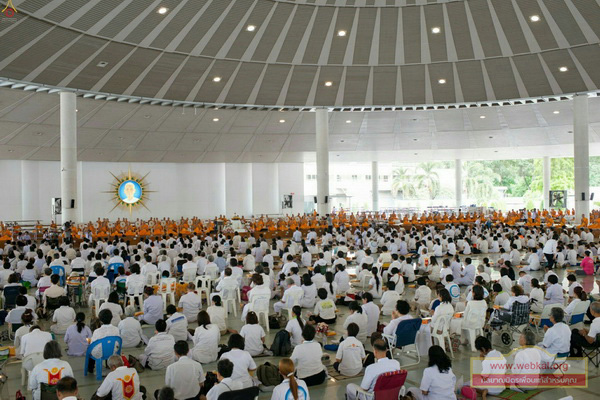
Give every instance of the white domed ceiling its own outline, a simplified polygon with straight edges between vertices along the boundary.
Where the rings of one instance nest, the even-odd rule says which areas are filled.
[[[156,0],[12,0],[18,11],[13,18],[0,15],[0,78],[91,92],[188,102],[287,107],[346,107],[445,104],[493,101],[595,91],[600,87],[600,6],[597,0],[277,0]]]

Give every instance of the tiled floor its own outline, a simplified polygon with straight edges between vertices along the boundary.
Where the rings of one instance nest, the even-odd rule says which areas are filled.
[[[590,364],[588,389],[571,389],[564,387],[544,391],[534,398],[541,400],[554,400],[570,395],[577,399],[600,398],[600,385],[599,370]],[[83,369],[84,359],[80,357],[65,357],[73,369],[80,388],[80,398],[89,400],[99,385],[94,376],[83,377]],[[310,395],[312,399],[330,398],[343,399],[346,385],[352,382],[360,383],[360,377],[337,382],[329,380],[325,384],[310,388]],[[2,389],[0,400],[14,398],[16,390],[22,390],[25,394],[25,389],[20,386],[21,375],[20,371],[21,363],[17,361],[10,361],[4,369],[9,379]],[[463,377],[466,382],[470,378],[470,357],[478,355],[462,346],[459,352],[455,353],[452,367],[457,378]],[[147,370],[140,375],[142,383],[148,390],[150,394],[164,385],[164,371],[153,371]],[[419,365],[406,368],[410,371],[406,386],[418,386],[422,375],[422,369],[426,367],[427,358],[423,357]],[[343,333],[342,324],[349,311],[344,307],[340,307],[340,317],[333,329],[339,333]],[[242,325],[241,319],[231,316],[228,321],[230,328],[239,330]],[[140,354],[143,349],[128,349],[123,353],[136,355]],[[274,358],[265,357],[255,359],[258,365],[267,361],[273,361]],[[144,331],[147,336],[152,336],[154,332],[153,327],[145,326]],[[204,371],[215,370],[215,363],[203,365]],[[270,344],[276,332],[272,330],[268,335],[266,343]],[[594,286],[593,292],[598,294],[598,288],[592,278],[587,284]],[[558,276],[564,279],[566,275],[565,270],[557,270]],[[270,399],[270,393],[261,393],[260,399]],[[408,289],[405,298],[409,298],[414,293],[414,289]],[[532,275],[537,278],[542,276],[542,272],[537,272]],[[491,279],[496,279],[500,276],[496,271]],[[62,335],[56,338],[62,344],[64,344]],[[389,317],[381,317],[383,322],[389,321]],[[221,338],[224,344],[227,340],[227,335]],[[505,348],[498,349],[504,353],[509,350]],[[44,321],[44,326],[49,327],[49,323]],[[31,392],[25,396],[31,398]],[[89,313],[89,308],[83,310]],[[189,326],[194,329],[195,324]],[[332,358],[335,354],[329,353]]]

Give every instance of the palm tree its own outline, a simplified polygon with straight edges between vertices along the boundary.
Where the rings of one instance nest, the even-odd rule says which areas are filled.
[[[419,164],[418,168],[419,172],[414,178],[417,183],[417,187],[420,189],[424,189],[428,192],[429,199],[435,199],[439,195],[440,191],[440,181],[438,173],[433,170],[438,167],[437,163],[433,162],[425,162]]]
[[[409,169],[405,167],[398,167],[393,170],[392,175],[392,183],[391,188],[393,197],[394,196],[395,198],[400,191],[404,199],[412,198],[416,197],[416,189],[413,183],[413,177],[409,173]]]
[[[476,203],[479,204],[485,203],[496,197],[497,194],[494,188],[495,186],[495,182],[501,180],[500,176],[487,166],[479,162],[466,162],[466,175],[465,184],[468,197],[476,199]]]

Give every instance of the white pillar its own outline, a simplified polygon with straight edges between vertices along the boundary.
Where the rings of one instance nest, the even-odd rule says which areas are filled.
[[[61,187],[62,209],[62,222],[71,221],[77,223],[78,221],[76,209],[79,205],[77,199],[77,191],[78,187],[77,182],[77,129],[76,106],[76,96],[74,92],[60,92],[60,137],[61,159]],[[71,208],[72,201],[74,201],[74,208]]]
[[[462,194],[463,190],[462,175],[462,159],[455,159],[455,191],[456,207],[459,208],[462,206]]]
[[[252,165],[248,163],[227,163],[225,167],[226,191],[226,213],[229,218],[236,214],[240,217],[250,218],[252,214]]]
[[[587,94],[573,96],[574,124],[574,167],[575,189],[575,213],[577,223],[581,222],[581,215],[589,216],[589,148],[588,103],[588,98]]]
[[[550,209],[550,198],[549,193],[551,186],[551,159],[547,156],[543,156],[543,192],[544,206],[542,206],[546,209]]]
[[[253,207],[252,214],[258,216],[265,214],[280,214],[281,201],[279,191],[279,176],[277,163],[254,163],[252,166],[252,203]]]
[[[33,161],[21,160],[21,198],[22,220],[36,220],[40,219],[39,214],[40,209],[39,204],[39,162]],[[45,205],[49,210],[50,206],[49,202]]]
[[[379,177],[378,170],[378,162],[373,160],[372,165],[372,171],[371,175],[372,185],[372,211],[379,211],[379,184],[378,175]]]
[[[329,117],[327,109],[317,109],[315,114],[316,120],[316,152],[317,174],[317,212],[322,216],[326,215],[330,211],[329,186],[329,150],[328,146],[329,126]]]

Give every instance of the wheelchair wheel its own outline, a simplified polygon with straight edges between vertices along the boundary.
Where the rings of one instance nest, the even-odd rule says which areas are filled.
[[[503,344],[507,346],[511,345],[513,341],[512,334],[509,332],[503,332],[501,335],[501,340]]]

